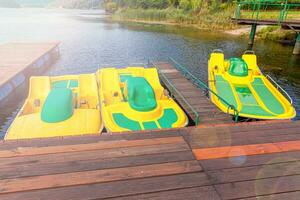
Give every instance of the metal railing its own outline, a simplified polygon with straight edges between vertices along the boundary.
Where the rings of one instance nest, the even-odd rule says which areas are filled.
[[[281,92],[282,93],[289,99],[291,105],[293,105],[293,100],[287,92],[269,75],[266,75],[266,78],[270,80],[276,88],[278,91],[280,88]]]
[[[175,97],[180,98],[189,108],[194,114],[195,116],[194,122],[197,127],[199,124],[199,114],[192,105],[190,105],[186,99],[176,88],[172,83],[163,72],[162,74],[161,72],[157,66],[149,60],[148,61],[148,67],[154,67],[158,69],[159,75],[166,83],[164,83],[170,86],[168,88],[171,94],[171,97],[175,99]]]
[[[164,79],[171,88],[168,89],[173,91],[170,91],[173,99],[174,97],[175,99],[175,95],[179,96],[181,100],[185,103],[194,114],[195,115],[195,119],[194,121],[196,126],[200,125],[199,124],[199,113],[194,109],[192,105],[190,105],[186,99],[176,88],[166,76],[164,73],[160,73],[160,72],[159,70],[159,75]]]
[[[300,3],[288,3],[287,0],[280,2],[281,1],[268,0],[270,1],[264,0],[246,0],[242,1],[238,1],[237,3],[237,7],[234,16],[235,19],[242,19],[263,20],[274,20],[278,21],[279,24],[286,21],[290,14],[291,10],[299,11],[300,7]],[[248,14],[246,17],[241,15],[243,15],[242,11],[249,12],[249,16]],[[278,16],[272,16],[272,11],[274,15],[274,11],[278,12]],[[268,18],[262,18],[263,16],[264,13],[264,17],[270,17]]]
[[[175,67],[187,78],[191,81],[192,81],[193,84],[202,89],[208,94],[214,95],[215,96],[227,106],[228,113],[230,111],[228,110],[232,110],[233,111],[234,119],[235,122],[238,122],[239,113],[235,106],[231,104],[212,90],[202,81],[196,77],[189,71],[184,67],[176,61],[173,58],[169,57],[169,62],[174,64],[174,68]]]

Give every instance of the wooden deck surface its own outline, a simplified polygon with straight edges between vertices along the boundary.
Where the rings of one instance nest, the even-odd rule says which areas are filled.
[[[300,192],[300,121],[266,121],[234,124],[231,117],[218,110],[196,87],[169,64],[159,63],[159,68],[188,101],[199,113],[201,126],[177,129],[115,134],[108,134],[61,138],[38,139],[14,141],[0,141],[0,200],[7,200],[21,199],[26,200],[48,199],[63,200],[113,199],[120,200],[138,200],[143,199],[166,200],[198,199],[213,200],[235,200],[239,199],[254,200],[277,200],[282,199],[299,200]],[[192,112],[185,108],[192,116]]]
[[[15,76],[29,67],[33,65],[42,57],[47,53],[58,46],[58,43],[54,42],[50,43],[21,43],[11,43],[1,44],[0,47],[0,88],[4,84],[10,80]],[[42,63],[45,65],[47,63]]]
[[[277,25],[279,24],[278,20],[274,19],[275,20],[270,20],[264,19],[266,20],[260,19],[259,20],[253,19],[242,19],[232,18],[233,21],[239,24],[244,25],[249,25],[253,24],[262,25]],[[289,21],[280,22],[280,24],[283,28],[290,29],[300,29],[300,20],[287,20]]]
[[[202,93],[200,89],[198,88],[190,81],[179,72],[175,67],[168,63],[155,63],[155,67],[159,69],[161,73],[163,73],[171,83],[180,93],[187,101],[197,112],[199,115],[199,125],[205,126],[205,125],[228,124],[234,123],[232,116],[224,113],[220,110],[207,98],[206,94]],[[181,98],[175,93],[175,97],[185,110],[191,117],[195,122],[195,115],[189,107],[185,105]],[[169,84],[161,77],[165,85],[171,90]]]
[[[159,199],[163,200],[174,199],[205,199],[209,200],[234,199],[245,199],[249,200],[262,199],[266,200],[281,199],[298,200],[300,195],[300,122],[273,122],[263,123],[245,123],[228,126],[210,127],[205,128],[195,127],[173,130],[164,130],[139,133],[108,135],[95,135],[79,137],[27,140],[21,141],[8,141],[0,143],[0,199],[4,200],[23,199],[21,200],[48,199],[64,200],[69,199],[142,199]],[[251,145],[256,147],[247,150]],[[220,155],[215,158],[210,155]]]

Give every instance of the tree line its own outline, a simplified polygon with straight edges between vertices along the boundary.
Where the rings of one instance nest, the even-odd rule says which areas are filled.
[[[207,9],[208,6],[212,9],[218,9],[216,8],[227,6],[224,4],[232,3],[232,0],[104,0],[104,4],[107,11],[112,12],[116,11],[119,8],[130,8],[135,9],[139,8],[146,9],[159,9],[174,8],[181,9],[187,11],[199,12],[202,9]]]
[[[214,10],[218,9],[223,8],[233,3],[237,2],[242,0],[104,0],[104,5],[105,9],[109,12],[114,12],[119,9],[126,8],[136,9],[140,8],[145,9],[161,9],[174,8],[181,9],[185,11],[191,11],[196,13],[202,10]],[[273,3],[284,3],[286,0],[254,0],[251,2],[258,3],[266,2]],[[300,3],[300,0],[289,0],[288,3]]]

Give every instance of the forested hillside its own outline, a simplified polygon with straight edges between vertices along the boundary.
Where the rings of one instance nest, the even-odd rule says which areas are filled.
[[[101,4],[102,4],[102,0],[53,0],[49,5],[49,7],[59,7],[71,9],[87,9],[96,8],[100,8]]]
[[[128,8],[135,9],[139,8],[148,9],[163,9],[172,8],[181,9],[185,11],[192,11],[196,13],[202,10],[208,10],[206,9],[212,10],[228,6],[232,3],[232,0],[105,0],[105,4],[110,6],[115,5],[118,9],[123,8]]]
[[[118,21],[129,21],[149,23],[170,24],[177,24],[215,31],[241,28],[237,24],[232,22],[231,18],[233,17],[236,10],[236,0],[104,0],[104,6],[107,12],[113,13],[112,19]],[[262,31],[261,38],[273,40],[284,40],[292,38],[295,36],[295,32],[283,30],[279,27],[268,27]],[[273,2],[265,0],[265,2],[273,3],[273,7],[264,8],[264,12],[261,13],[260,17],[265,17],[272,16],[277,20],[282,6],[274,7],[274,3],[284,6],[285,0],[277,0]],[[300,20],[300,10],[289,10],[289,18]],[[251,8],[248,7],[244,13],[250,16],[252,15]],[[300,0],[289,0],[288,3],[300,3]]]
[[[235,0],[104,0],[106,4],[110,4],[111,3],[115,4],[119,7],[136,8],[142,8],[147,9],[151,8],[162,9],[173,7],[181,9],[196,11],[199,11],[208,7],[211,9],[214,9],[224,5],[225,4],[230,4],[236,2]],[[266,0],[261,2],[279,3],[283,3],[286,1],[284,0],[277,0],[271,1]],[[289,3],[300,3],[300,0],[288,0]],[[258,1],[252,1],[255,2],[260,2]]]
[[[44,7],[48,5],[51,1],[54,1],[52,0],[16,0],[16,2],[17,2],[23,7]]]
[[[14,0],[0,0],[0,7],[11,8],[17,8],[21,6]]]
[[[194,25],[201,28],[208,28],[212,29],[216,28],[221,29],[230,29],[235,27],[235,25],[229,21],[233,14],[235,9],[231,0],[105,0],[105,9],[109,12],[114,13],[114,19],[118,20],[123,19],[138,20],[142,20],[160,22],[167,22],[183,24],[190,25]]]

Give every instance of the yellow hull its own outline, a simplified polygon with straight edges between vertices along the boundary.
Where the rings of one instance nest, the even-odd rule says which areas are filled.
[[[30,80],[30,85],[29,94],[23,106],[14,121],[9,128],[5,137],[5,140],[18,139],[39,138],[69,136],[82,135],[99,133],[103,130],[103,125],[100,112],[97,82],[94,74],[85,74],[81,75],[74,75],[54,77],[32,77]],[[54,89],[71,91],[70,108],[70,116],[63,120],[54,123],[43,120],[42,111],[45,107],[45,102],[49,99],[49,95]],[[51,108],[50,113],[54,115],[59,114],[60,110]],[[57,106],[55,104],[60,102],[54,102],[54,106]]]
[[[256,62],[256,55],[247,53],[243,55],[242,59],[236,58],[229,60],[225,60],[223,53],[218,52],[211,54],[208,68],[209,88],[224,99],[228,103],[234,106],[238,112],[239,116],[250,118],[263,119],[290,119],[296,116],[296,112],[291,102],[287,100],[285,96],[262,74]],[[215,95],[210,96],[212,102],[224,112],[234,115],[234,110],[229,108],[227,104]],[[245,63],[244,72],[242,68],[235,68],[233,59],[235,59],[239,62]]]
[[[129,68],[121,69],[110,68],[102,69],[97,72],[97,77],[100,88],[99,91],[101,103],[102,116],[106,129],[110,132],[118,132],[131,131],[155,129],[185,127],[188,123],[188,118],[182,110],[173,99],[167,96],[166,92],[160,83],[157,71],[155,68],[130,67]],[[155,106],[148,110],[141,111],[133,108],[134,104],[130,104],[130,91],[127,91],[128,83],[129,78],[133,81],[138,80],[142,81],[145,86],[150,85],[153,90],[154,95],[152,100],[150,99]],[[145,95],[142,95],[142,98],[150,92],[150,97],[152,91],[147,89]],[[133,101],[139,101],[139,99],[133,99]],[[136,91],[134,87],[132,91]],[[145,102],[140,102],[138,103],[142,104]],[[143,89],[142,89],[141,93],[143,93]]]

